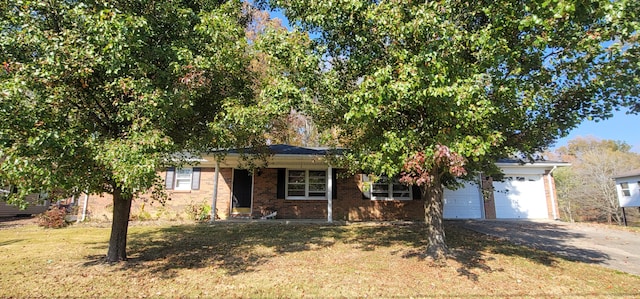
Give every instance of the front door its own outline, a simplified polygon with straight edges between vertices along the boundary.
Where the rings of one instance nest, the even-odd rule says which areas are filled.
[[[234,169],[233,178],[232,203],[232,214],[251,214],[252,192],[252,177],[248,170],[238,169]]]

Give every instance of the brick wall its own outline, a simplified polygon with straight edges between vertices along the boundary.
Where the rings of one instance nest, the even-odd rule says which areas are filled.
[[[555,186],[555,181],[553,177],[550,173],[550,171],[546,171],[542,178],[544,181],[545,194],[547,205],[548,219],[554,219],[553,210],[554,208],[557,210],[558,206],[557,205],[557,196]],[[555,208],[552,198],[552,193],[555,199]],[[548,182],[551,181],[551,184]]]
[[[424,213],[423,202],[419,200],[403,201],[374,201],[362,198],[361,188],[362,184],[360,175],[348,176],[342,171],[338,171],[337,180],[335,184],[337,195],[333,200],[333,220],[340,220],[358,221],[367,220],[424,220]],[[262,169],[261,174],[254,177],[254,184],[252,217],[258,218],[274,210],[278,212],[277,218],[292,219],[327,219],[327,200],[293,200],[277,199],[277,169]]]
[[[152,219],[177,220],[184,220],[188,219],[188,215],[187,211],[190,205],[196,205],[205,204],[210,206],[212,201],[215,168],[201,168],[200,190],[168,190],[167,192],[169,199],[163,205],[159,202],[152,200],[150,194],[144,194],[133,200],[131,211],[131,219],[144,219],[148,217]],[[113,200],[111,194],[89,195],[87,211],[89,220],[112,220]],[[231,169],[221,169],[219,174],[217,210],[218,218],[225,219],[229,217],[229,212],[231,177],[232,172]],[[81,216],[84,199],[84,194],[78,198],[80,208],[78,216]],[[165,172],[161,172],[160,177],[165,178]]]
[[[267,168],[261,170],[260,174],[254,176],[253,202],[252,217],[259,218],[273,211],[277,211],[277,218],[292,219],[326,219],[327,215],[327,200],[286,200],[277,198],[277,175],[278,169],[271,169]]]
[[[363,199],[361,175],[350,176],[346,176],[344,172],[339,172],[337,185],[338,189],[338,193],[337,197],[333,202],[333,212],[335,220],[361,221],[368,220],[424,220],[424,204],[422,200],[392,201],[386,201]]]

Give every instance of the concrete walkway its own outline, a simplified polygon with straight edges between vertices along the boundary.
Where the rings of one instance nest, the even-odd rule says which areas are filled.
[[[514,243],[552,252],[570,259],[600,265],[617,270],[633,274],[640,275],[640,233],[631,232],[608,228],[601,225],[596,225],[573,223],[568,223],[557,221],[520,221],[486,220],[480,221],[470,220],[464,222],[464,227],[481,233],[504,238]]]

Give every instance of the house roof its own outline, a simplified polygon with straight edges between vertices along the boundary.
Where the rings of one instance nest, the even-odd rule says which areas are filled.
[[[636,169],[636,170],[626,172],[618,174],[618,175],[612,177],[615,179],[620,178],[624,178],[631,177],[640,176],[640,169]]]
[[[268,145],[268,152],[273,155],[288,155],[311,156],[323,156],[329,154],[342,154],[343,149],[335,149],[327,147],[305,147],[282,144],[278,144],[274,145]],[[239,154],[243,153],[248,154],[255,153],[254,149],[231,149],[229,150],[223,151],[229,154]]]
[[[505,159],[500,159],[495,163],[499,164],[503,164],[524,165],[528,165],[549,166],[570,166],[570,163],[561,161],[541,160],[536,160],[533,162],[528,162],[524,160],[509,158],[503,158]]]

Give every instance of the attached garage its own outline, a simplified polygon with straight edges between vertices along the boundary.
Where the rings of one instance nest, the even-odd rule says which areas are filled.
[[[547,200],[545,193],[545,187],[542,174],[510,174],[504,176],[504,181],[494,181],[494,195],[496,214],[496,218],[501,219],[536,219],[549,218]]]
[[[458,189],[454,190],[445,189],[444,196],[444,218],[449,219],[478,219],[483,218],[483,202],[479,186],[475,183],[466,183],[464,186]]]

